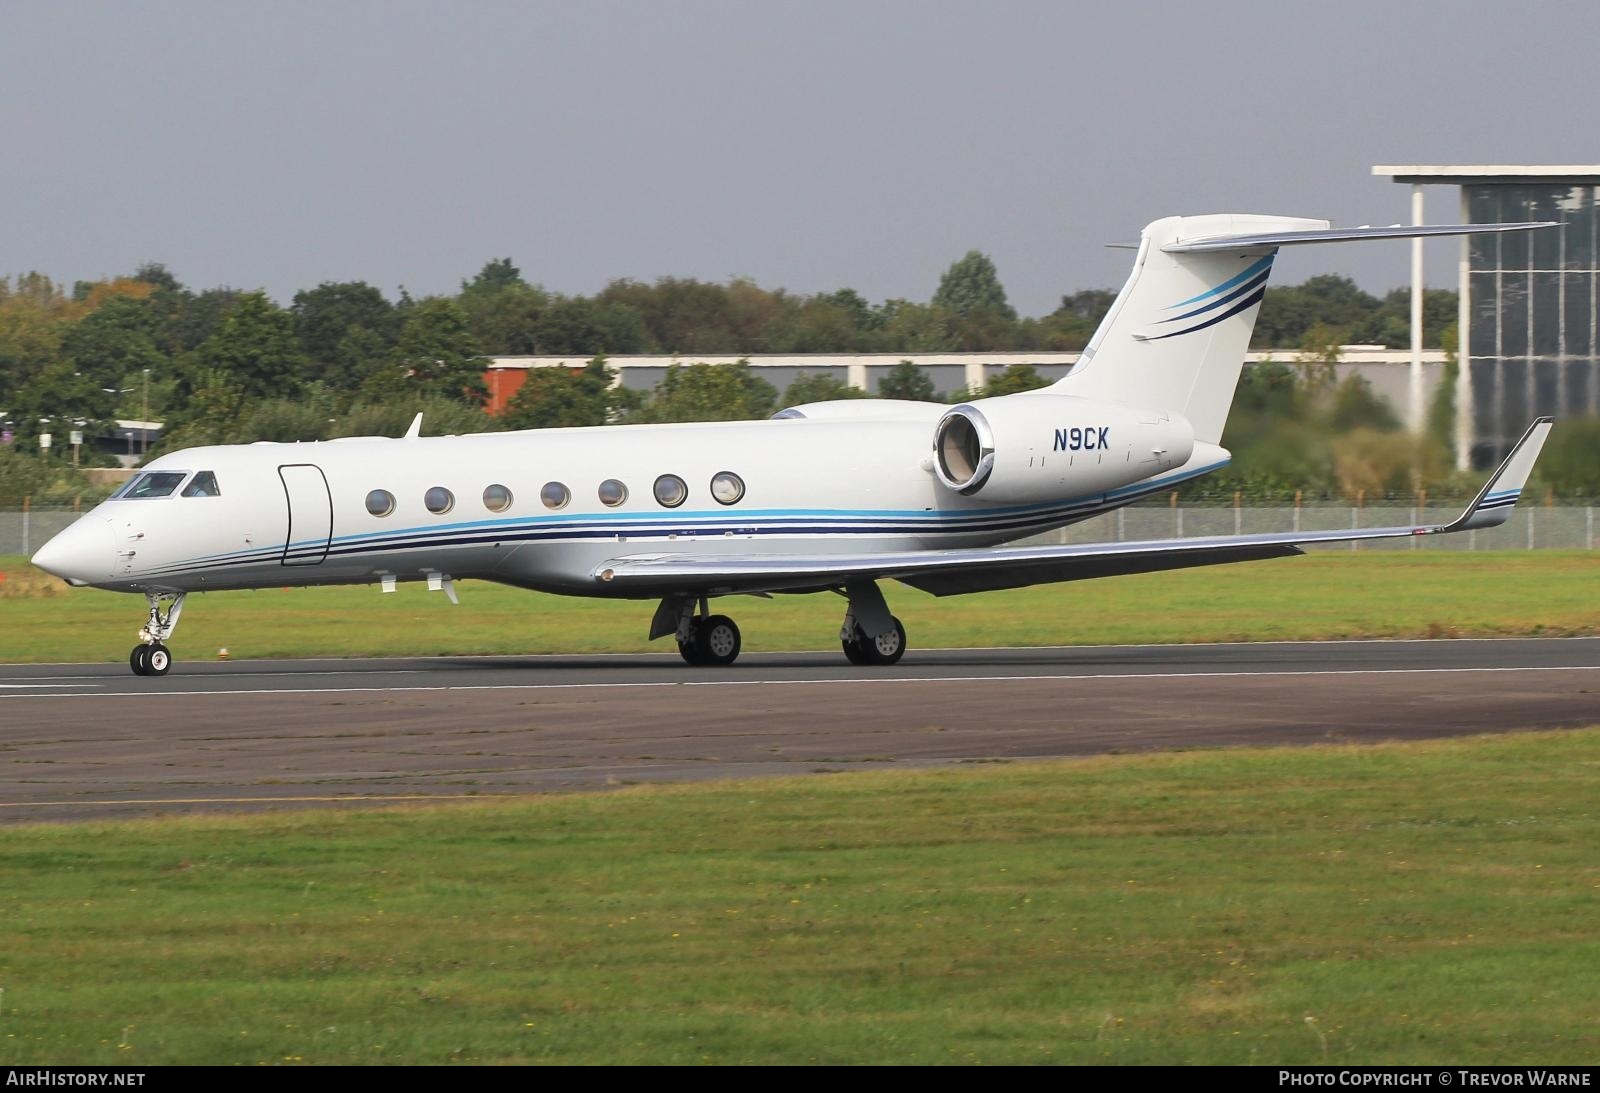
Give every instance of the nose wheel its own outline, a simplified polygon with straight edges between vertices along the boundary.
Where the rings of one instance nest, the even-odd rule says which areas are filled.
[[[129,655],[129,665],[134,674],[140,676],[165,676],[173,664],[172,654],[165,643],[175,630],[185,598],[185,593],[146,593],[149,609],[148,621],[139,634],[141,644],[135,646]]]
[[[169,649],[162,643],[136,645],[130,655],[130,666],[134,674],[142,676],[163,676],[170,670],[172,659]]]

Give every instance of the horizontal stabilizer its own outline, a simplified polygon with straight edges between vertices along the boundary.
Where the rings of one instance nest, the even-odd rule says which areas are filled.
[[[1180,239],[1164,245],[1161,250],[1171,253],[1202,253],[1320,243],[1494,233],[1531,230],[1559,226],[1557,222],[1534,222],[1452,225],[1395,225],[1384,227],[1368,227],[1213,236],[1188,240]]]
[[[1447,524],[1185,538],[1092,544],[848,554],[773,554],[731,555],[674,553],[623,556],[604,562],[593,570],[594,580],[621,593],[640,596],[682,593],[714,594],[824,590],[864,580],[894,579],[938,596],[1297,555],[1308,545],[1450,533],[1496,526],[1508,519],[1551,427],[1551,418],[1537,419],[1459,517]]]

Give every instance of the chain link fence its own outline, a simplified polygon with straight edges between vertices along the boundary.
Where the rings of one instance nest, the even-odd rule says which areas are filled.
[[[81,513],[69,508],[52,508],[38,509],[0,509],[0,555],[30,555],[57,533],[75,521]]]
[[[1328,530],[1447,522],[1458,515],[1465,504],[1445,506],[1266,507],[1135,505],[1022,542],[1060,544],[1295,531]],[[1494,529],[1443,536],[1420,537],[1311,547],[1320,550],[1420,550],[1594,549],[1596,538],[1596,510],[1594,506],[1526,505],[1516,509],[1506,524]],[[69,508],[0,509],[0,554],[28,556],[80,515]]]

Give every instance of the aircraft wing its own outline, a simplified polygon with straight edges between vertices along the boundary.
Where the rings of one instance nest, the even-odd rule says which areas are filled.
[[[608,560],[595,568],[594,579],[622,590],[636,587],[641,594],[803,591],[836,588],[858,581],[894,579],[939,596],[1126,574],[1160,571],[1302,554],[1306,545],[1452,533],[1496,526],[1508,519],[1553,423],[1549,417],[1536,419],[1461,515],[1447,524],[1169,539],[1073,545],[867,553],[717,555],[680,553],[629,555]]]

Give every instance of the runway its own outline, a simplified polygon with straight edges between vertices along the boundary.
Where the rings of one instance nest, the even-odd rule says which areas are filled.
[[[794,774],[1242,744],[1354,742],[1600,724],[1600,638],[1243,644],[912,651],[893,669],[851,667],[837,653],[747,654],[731,669],[689,669],[674,654],[184,663],[160,680],[133,677],[124,665],[0,665],[0,823],[435,800],[579,789],[638,782]]]

